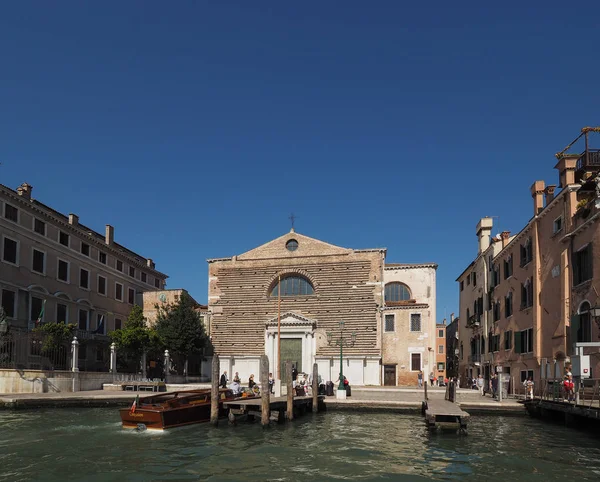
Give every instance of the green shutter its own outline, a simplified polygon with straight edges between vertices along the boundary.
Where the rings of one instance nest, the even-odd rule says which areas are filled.
[[[576,314],[571,317],[570,326],[570,331],[569,329],[570,337],[569,345],[567,348],[569,351],[572,350],[572,346],[578,341],[578,333],[580,329],[581,325],[581,318],[579,314]]]
[[[514,343],[515,353],[522,353],[522,334],[519,330],[514,333]]]

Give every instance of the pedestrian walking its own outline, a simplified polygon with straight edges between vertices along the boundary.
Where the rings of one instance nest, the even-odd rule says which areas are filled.
[[[223,388],[227,388],[228,377],[227,376],[227,371],[224,371],[220,378],[220,386]]]
[[[434,385],[435,376],[433,370],[429,375],[430,385],[432,388]]]
[[[423,387],[423,372],[420,370],[418,373],[418,387],[421,388]]]
[[[482,396],[484,396],[484,380],[482,375],[480,373],[477,379],[477,388],[478,388],[481,395]]]

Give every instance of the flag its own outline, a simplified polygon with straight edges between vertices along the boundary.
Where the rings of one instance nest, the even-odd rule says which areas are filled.
[[[44,299],[43,301],[41,310],[39,315],[35,323],[37,327],[40,323],[41,324],[43,318],[45,306],[46,300]]]
[[[96,329],[93,333],[96,334],[104,334],[104,315],[102,315]]]
[[[131,413],[135,413],[136,408],[139,402],[139,395],[136,395],[136,397],[131,407],[130,411]]]

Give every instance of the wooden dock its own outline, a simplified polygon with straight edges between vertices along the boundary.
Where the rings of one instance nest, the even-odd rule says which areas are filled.
[[[422,411],[425,417],[426,424],[430,428],[452,429],[466,431],[470,415],[464,411],[455,403],[448,400],[428,400],[423,402]]]
[[[243,416],[249,419],[257,418],[261,419],[261,406],[262,402],[261,398],[249,398],[224,402],[223,406],[228,412],[229,420],[232,422],[238,418]],[[269,400],[270,416],[271,421],[281,422],[285,421],[285,416],[287,408],[287,397],[274,397]],[[293,398],[294,418],[299,415],[312,411],[313,401],[313,396],[298,396]],[[325,397],[321,394],[318,398],[319,412],[325,408],[324,401]]]

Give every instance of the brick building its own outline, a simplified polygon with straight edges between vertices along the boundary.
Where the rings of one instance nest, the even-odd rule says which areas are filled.
[[[554,185],[546,186],[544,181],[535,181],[531,187],[533,202],[533,216],[515,237],[504,231],[493,243],[499,247],[487,263],[487,281],[482,290],[485,323],[480,310],[473,315],[467,311],[470,307],[463,283],[474,271],[473,263],[459,276],[461,316],[468,321],[460,324],[460,343],[471,343],[464,348],[471,357],[478,357],[485,369],[485,376],[499,369],[511,377],[515,391],[519,391],[523,380],[530,375],[539,384],[541,364],[557,362],[561,365],[573,353],[573,343],[598,341],[600,320],[593,315],[600,304],[597,286],[600,279],[599,247],[600,233],[598,222],[600,218],[600,152],[595,149],[588,149],[588,142],[582,154],[558,154],[559,193]],[[585,353],[591,355],[592,374],[597,377],[600,372],[600,355],[597,348],[588,348]],[[472,369],[470,361],[460,357],[460,376],[469,376]]]
[[[422,316],[422,312],[435,310],[435,268],[430,265],[434,272],[428,279],[427,303],[416,303],[410,289],[419,291],[422,287],[403,284],[397,272],[410,273],[409,265],[390,266],[388,270],[385,264],[386,249],[351,249],[335,246],[292,231],[243,254],[226,258],[209,259],[209,292],[210,332],[215,353],[220,357],[221,371],[238,372],[244,380],[252,373],[258,376],[260,355],[268,354],[271,372],[277,373],[278,333],[278,320],[281,327],[281,361],[292,360],[300,371],[310,371],[313,363],[317,363],[323,380],[337,380],[339,372],[339,346],[329,342],[328,333],[335,339],[339,334],[339,322],[344,321],[347,340],[352,332],[356,333],[356,344],[344,349],[344,373],[353,385],[381,385],[385,380],[395,385],[403,381],[399,370],[411,371],[416,384],[416,372],[409,369],[423,366],[421,351],[414,367],[409,367],[410,353],[400,354],[385,351],[384,347],[393,345],[394,332],[400,338],[405,337],[411,322],[420,335],[419,348],[433,333],[427,324],[411,314]],[[387,311],[386,295],[395,303],[394,310]],[[390,284],[386,292],[387,279]]]
[[[436,324],[436,342],[435,346],[436,360],[436,369],[435,374],[437,378],[443,380],[446,376],[446,319],[444,319],[443,323]]]

